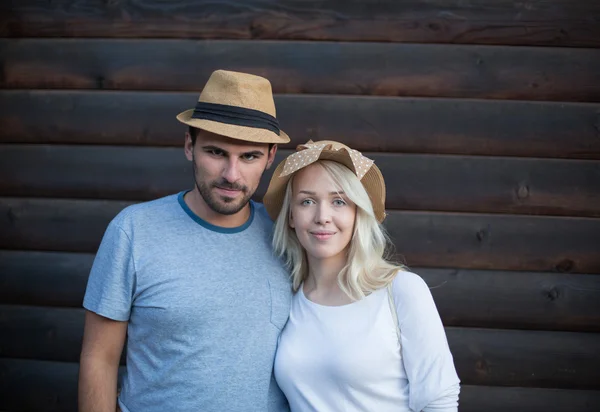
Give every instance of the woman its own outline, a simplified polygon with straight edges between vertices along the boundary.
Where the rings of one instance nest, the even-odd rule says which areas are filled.
[[[263,202],[275,222],[274,251],[285,259],[291,271],[295,293],[288,322],[281,335],[274,367],[276,380],[288,399],[292,411],[457,411],[459,382],[441,321],[428,288],[422,278],[383,258],[387,242],[380,223],[384,220],[385,185],[381,173],[371,160],[342,144],[331,141],[308,142],[281,163],[275,171]]]

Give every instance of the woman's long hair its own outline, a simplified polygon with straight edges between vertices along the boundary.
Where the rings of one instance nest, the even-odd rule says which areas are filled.
[[[351,299],[358,300],[370,293],[385,286],[392,281],[398,270],[405,270],[403,266],[392,262],[385,258],[391,253],[391,243],[382,225],[378,223],[373,210],[372,204],[367,192],[355,174],[346,167],[336,162],[324,160],[320,160],[314,163],[322,166],[330,177],[335,183],[357,207],[354,228],[347,254],[347,262],[338,275],[338,285]],[[285,193],[282,208],[275,223],[273,242],[273,248],[276,254],[283,258],[291,273],[293,286],[295,293],[308,275],[308,263],[305,252],[294,231],[289,225],[289,219],[291,211],[292,189],[294,176],[288,183]]]

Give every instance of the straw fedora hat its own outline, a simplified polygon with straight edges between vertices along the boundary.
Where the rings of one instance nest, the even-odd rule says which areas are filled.
[[[386,192],[385,183],[381,172],[371,159],[364,156],[358,151],[338,142],[327,140],[314,142],[310,140],[305,144],[299,145],[296,150],[279,164],[275,170],[263,199],[263,203],[272,220],[276,220],[281,210],[288,182],[297,171],[319,160],[329,160],[342,164],[352,171],[360,180],[367,192],[371,201],[377,221],[381,223],[386,218],[385,207],[385,200]]]
[[[261,143],[287,143],[291,140],[279,127],[270,82],[265,78],[249,74],[222,70],[213,72],[201,93],[195,108],[187,110],[176,116],[178,120],[187,125],[231,138],[245,141]]]

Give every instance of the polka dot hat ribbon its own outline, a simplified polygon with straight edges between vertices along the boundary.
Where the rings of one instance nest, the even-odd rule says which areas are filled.
[[[280,176],[282,177],[293,173],[317,161],[320,157],[323,151],[337,151],[341,153],[345,152],[350,159],[354,168],[353,172],[357,175],[360,181],[374,163],[374,161],[364,156],[357,150],[351,149],[339,144],[333,143],[321,143],[317,144],[310,140],[306,144],[297,146],[298,151],[288,156],[285,163],[283,170]]]

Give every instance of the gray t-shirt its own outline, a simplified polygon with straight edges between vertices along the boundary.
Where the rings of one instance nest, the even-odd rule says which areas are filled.
[[[272,376],[273,362],[279,335],[288,318],[291,296],[289,277],[279,260],[271,254],[271,238],[272,223],[261,204],[251,203],[251,216],[243,226],[230,229],[214,226],[200,219],[184,204],[183,193],[128,207],[111,222],[105,234],[91,270],[83,305],[87,309],[110,319],[128,321],[127,364],[119,404],[124,412],[155,411],[287,411],[287,403]]]

